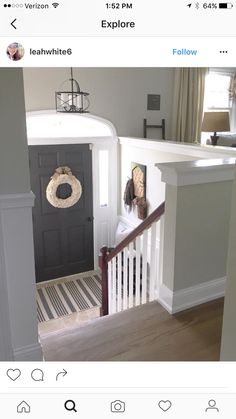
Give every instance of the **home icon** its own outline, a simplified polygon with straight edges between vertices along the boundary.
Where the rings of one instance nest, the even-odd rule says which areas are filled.
[[[17,413],[30,413],[30,406],[24,401],[22,401],[17,407]]]

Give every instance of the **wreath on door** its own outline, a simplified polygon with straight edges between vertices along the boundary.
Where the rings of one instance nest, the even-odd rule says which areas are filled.
[[[58,167],[52,177],[47,186],[46,191],[46,197],[49,203],[53,206],[57,208],[68,208],[76,204],[79,200],[82,194],[82,187],[80,181],[73,175],[71,169],[67,166],[62,167]],[[57,196],[57,191],[58,187],[63,184],[70,184],[72,192],[70,196],[64,199]]]

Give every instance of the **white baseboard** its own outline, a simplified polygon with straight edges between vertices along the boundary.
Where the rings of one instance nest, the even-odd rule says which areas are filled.
[[[209,281],[198,285],[181,290],[173,292],[169,288],[162,284],[159,291],[158,301],[170,314],[174,314],[180,312],[184,310],[201,304],[225,296],[225,289],[226,277],[225,277]]]
[[[43,361],[43,355],[41,346],[39,342],[38,343],[19,348],[16,348],[14,351],[14,360],[17,361]]]

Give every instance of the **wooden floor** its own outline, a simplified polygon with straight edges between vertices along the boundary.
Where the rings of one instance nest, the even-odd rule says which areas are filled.
[[[43,349],[45,360],[52,361],[214,361],[219,360],[221,332],[223,312],[223,298],[202,305],[173,316],[169,315],[157,302],[151,303],[113,315],[95,319],[85,326],[72,328],[70,330],[47,334],[41,337],[41,342]]]

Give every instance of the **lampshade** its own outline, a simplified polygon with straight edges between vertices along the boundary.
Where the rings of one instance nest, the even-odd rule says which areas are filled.
[[[206,132],[225,132],[230,131],[229,114],[229,112],[205,112],[204,115],[201,131]]]

